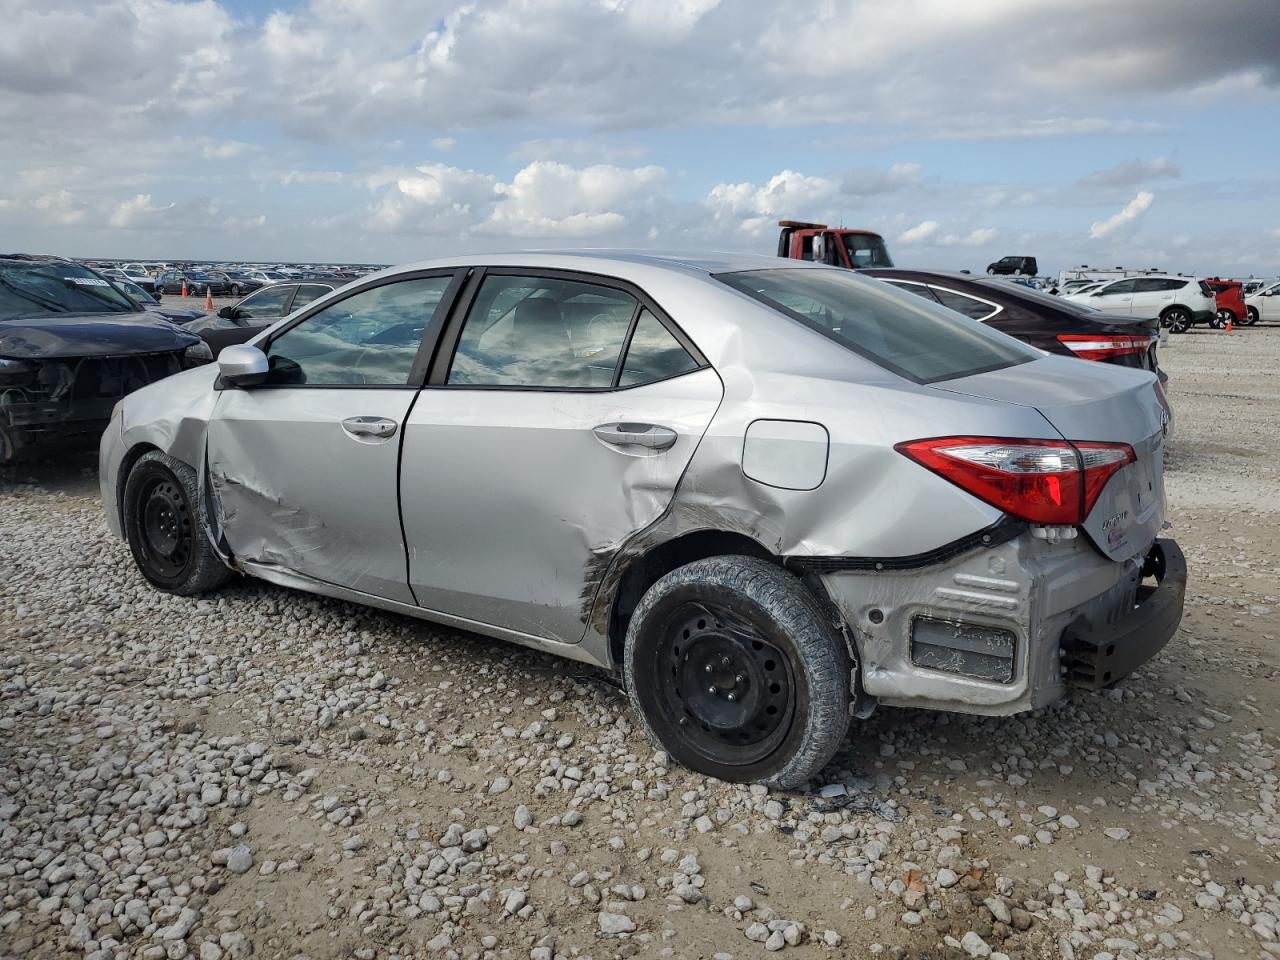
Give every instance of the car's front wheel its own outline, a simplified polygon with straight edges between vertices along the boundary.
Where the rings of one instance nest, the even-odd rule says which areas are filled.
[[[1181,334],[1187,331],[1194,324],[1190,312],[1180,307],[1172,307],[1165,311],[1161,318],[1163,324],[1173,333]]]
[[[1246,325],[1251,326],[1257,323],[1260,318],[1259,312],[1256,307],[1250,306],[1247,309],[1247,316]]]
[[[130,471],[124,486],[122,510],[126,537],[138,569],[155,586],[164,591],[181,595],[192,595],[212,590],[223,584],[232,575],[214,551],[204,532],[196,473],[190,466],[160,451],[150,451],[139,458]]]
[[[763,560],[742,556],[724,556],[695,561],[662,577],[647,591],[630,620],[623,655],[626,688],[651,740],[686,767],[723,780],[795,787],[811,779],[827,764],[845,738],[849,723],[851,660],[843,640],[814,597],[796,577]]]
[[[241,294],[241,287],[238,285],[233,285],[231,288],[231,295],[238,298]]]

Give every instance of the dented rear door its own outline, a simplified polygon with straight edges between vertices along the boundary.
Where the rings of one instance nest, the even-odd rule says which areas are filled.
[[[580,641],[599,581],[621,543],[662,515],[721,398],[722,384],[713,369],[705,368],[671,380],[608,393],[428,389],[423,391],[407,423],[401,487],[411,582],[419,603],[426,608],[562,642]],[[595,428],[617,424],[658,427],[675,435],[666,449],[608,442]]]

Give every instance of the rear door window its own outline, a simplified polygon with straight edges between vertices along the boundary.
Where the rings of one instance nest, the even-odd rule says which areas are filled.
[[[236,308],[237,317],[245,319],[272,319],[284,316],[295,290],[293,285],[282,285],[269,287],[253,294],[241,302]]]
[[[934,286],[930,288],[941,304],[976,320],[987,320],[1001,309],[995,304],[951,290],[940,287]]]
[[[633,386],[671,378],[697,369],[698,363],[653,313],[643,308],[638,319],[628,347],[618,386]]]
[[[786,268],[719,274],[717,279],[894,373],[923,384],[962,377],[1033,360],[1040,354],[1023,344],[970,319],[907,296],[885,284],[869,281],[838,270]]]
[[[485,278],[465,322],[447,379],[449,385],[558,389],[607,388],[613,386],[619,358],[639,302],[624,290],[575,280],[494,274]]]
[[[290,307],[290,313],[295,311],[330,292],[332,288],[324,285],[314,284],[304,284],[299,287]]]
[[[931,303],[939,303],[937,298],[927,285],[921,283],[892,280],[888,281],[896,288],[915,295]]]

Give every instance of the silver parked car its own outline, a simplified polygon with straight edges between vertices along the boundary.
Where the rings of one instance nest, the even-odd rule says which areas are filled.
[[[617,670],[652,740],[685,765],[723,779],[797,786],[817,774],[842,742],[850,722],[878,703],[1000,716],[1061,699],[1071,686],[1105,688],[1157,653],[1179,625],[1187,572],[1175,543],[1156,538],[1163,524],[1162,408],[1151,372],[1047,355],[965,317],[844,270],[769,258],[679,260],[637,255],[521,254],[435,261],[380,272],[334,291],[204,366],[134,392],[118,405],[100,448],[103,506],[144,576],[160,589],[187,596],[219,587],[235,570],[271,582],[417,616]]]

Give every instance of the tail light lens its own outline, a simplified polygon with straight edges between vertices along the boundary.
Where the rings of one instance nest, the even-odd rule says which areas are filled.
[[[1012,516],[1036,523],[1055,525],[1077,525],[1084,522],[1110,477],[1137,457],[1128,444],[973,437],[945,437],[899,443],[894,449],[973,495]]]
[[[1056,338],[1077,357],[1090,360],[1105,360],[1127,355],[1140,355],[1146,352],[1155,341],[1154,335],[1103,334],[1061,334]]]

